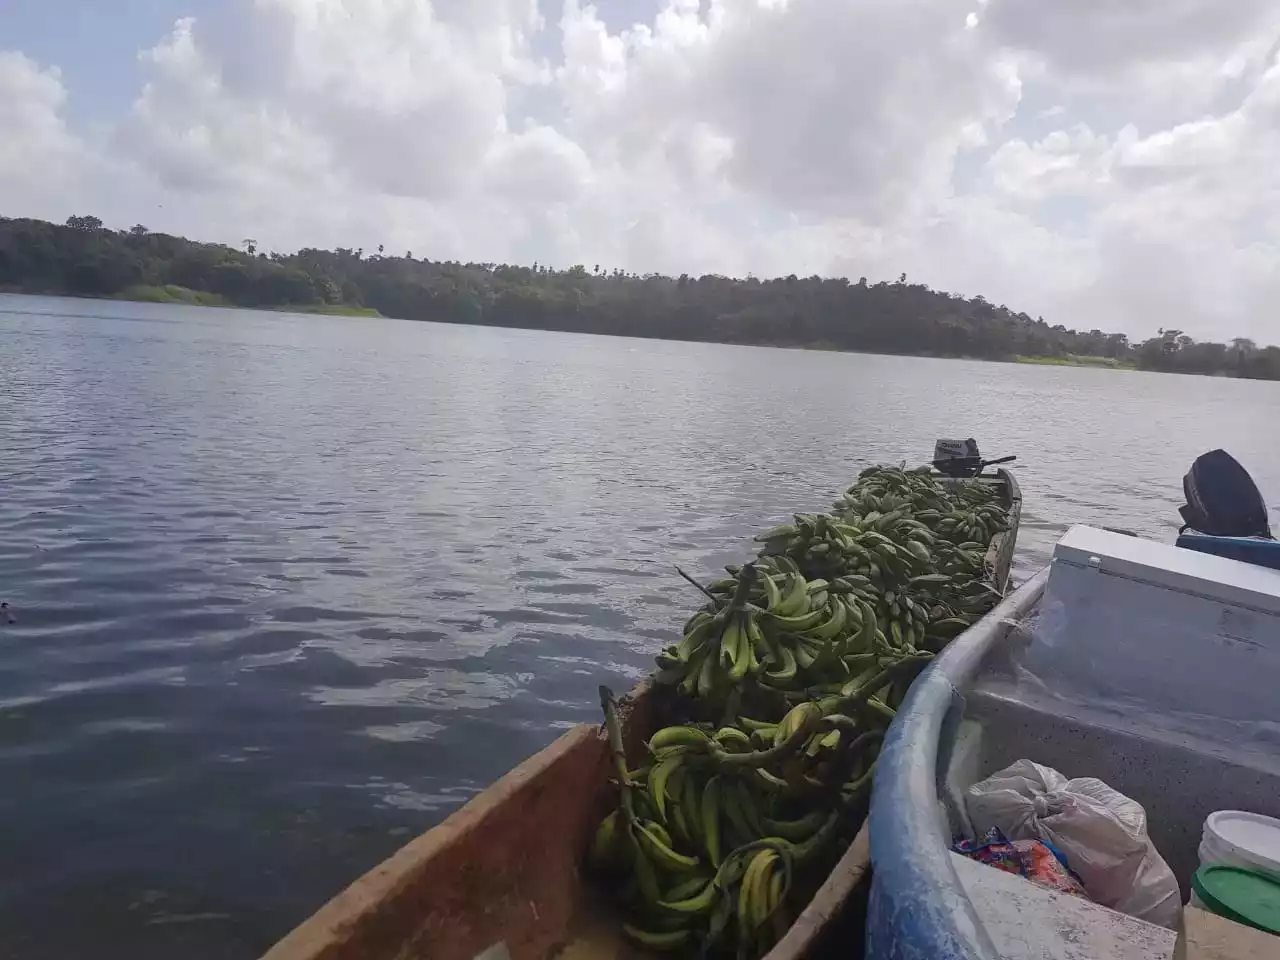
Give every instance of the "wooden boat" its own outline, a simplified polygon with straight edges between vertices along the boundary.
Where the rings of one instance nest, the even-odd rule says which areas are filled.
[[[1181,887],[1173,911],[1187,901],[1205,817],[1217,810],[1240,810],[1280,818],[1280,698],[1280,570],[1089,527],[1072,527],[1057,545],[1052,563],[947,648],[916,681],[897,715],[880,753],[869,824],[874,879],[867,919],[867,956],[875,960],[989,960],[1030,957],[1086,957],[1161,960],[1175,956],[1176,932],[987,868],[952,851],[954,839],[974,836],[965,802],[965,789],[1024,757],[1071,777],[1097,777],[1146,809],[1148,835]],[[1280,551],[1275,541],[1258,541],[1257,550]],[[1279,939],[1266,956],[1280,956]]]
[[[612,769],[607,743],[597,726],[579,725],[500,779],[436,827],[417,838],[355,882],[268,951],[263,960],[607,960],[638,955],[621,938],[608,908],[599,902],[579,869],[598,823],[614,801],[608,782]],[[770,960],[794,960],[821,955],[827,946],[839,942],[849,957],[848,944],[860,943],[869,851],[866,824],[805,910],[769,954]],[[643,742],[662,722],[664,691],[644,682],[619,703],[626,749],[635,756],[643,755]],[[1021,494],[1013,475],[1003,469],[984,479],[997,487],[1010,515],[1010,528],[993,540],[986,559],[993,583],[1003,591],[1007,585],[1021,511]]]

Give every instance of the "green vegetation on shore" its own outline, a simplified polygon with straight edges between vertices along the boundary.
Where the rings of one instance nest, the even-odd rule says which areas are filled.
[[[219,295],[211,292],[194,290],[174,284],[156,285],[137,284],[128,287],[112,295],[112,299],[157,303],[177,303],[206,306],[227,306],[226,301]]]
[[[271,307],[273,311],[278,312],[355,317],[383,317],[375,308],[348,304],[285,304]]]
[[[1245,338],[1226,344],[1197,342],[1178,330],[1162,330],[1157,337],[1132,345],[1124,334],[1074,330],[976,297],[964,298],[908,282],[904,274],[895,282],[790,276],[766,280],[715,275],[668,277],[577,265],[561,271],[546,267],[434,261],[341,248],[332,251],[307,248],[288,254],[258,252],[256,241],[245,239],[242,250],[153,232],[140,224],[126,230],[108,230],[96,216],[71,216],[64,226],[37,220],[0,218],[0,291],[129,299],[355,315],[379,315],[416,320],[671,339],[945,357],[1137,367],[1141,369],[1280,380],[1280,346],[1260,347]]]
[[[196,306],[229,307],[235,306],[219,294],[191,289],[174,284],[161,286],[149,285],[134,285],[112,295],[110,299],[155,303],[177,303]],[[374,308],[347,304],[308,303],[274,305],[268,308],[275,312],[360,317],[381,317],[380,313]]]
[[[1111,357],[1070,355],[1058,357],[1028,356],[1019,355],[1013,358],[1014,362],[1022,364],[1061,366],[1074,366],[1097,367],[1109,369],[1136,369],[1135,365],[1132,361],[1119,359]]]

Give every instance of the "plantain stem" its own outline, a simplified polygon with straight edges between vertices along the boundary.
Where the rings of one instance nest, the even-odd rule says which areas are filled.
[[[741,610],[746,606],[749,594],[756,581],[758,572],[754,563],[749,563],[744,565],[738,576],[738,584],[730,603],[730,610]]]
[[[878,758],[871,763],[865,773],[852,784],[841,790],[844,807],[850,807],[860,799],[872,782]]]
[[[884,734],[884,730],[870,730],[861,734],[852,741],[846,748],[847,752],[852,755],[867,745],[877,740],[883,739]]]
[[[709,598],[709,599],[718,604],[720,600],[694,578],[683,570],[680,566],[675,565],[675,569],[678,574]]]
[[[896,711],[878,698],[873,696],[868,698],[866,702],[866,707],[870,710],[889,720],[895,719]]]
[[[724,711],[719,726],[724,727],[733,726],[736,722],[741,708],[742,690],[741,686],[735,686],[727,696]]]
[[[831,708],[825,713],[836,713],[849,714],[865,704],[877,691],[925,664],[934,657],[932,653],[918,653],[903,658],[866,681],[851,694],[831,703]]]
[[[762,768],[775,761],[786,757],[798,751],[815,731],[822,717],[817,715],[809,717],[781,743],[762,751],[748,753],[734,754],[712,748],[711,755],[715,764],[722,768]]]
[[[616,704],[612,691],[606,685],[600,685],[599,692],[602,708],[605,718],[605,726],[610,751],[616,770],[621,798],[621,809],[629,824],[634,824],[635,817],[631,791],[635,788],[628,769],[620,722],[617,715]]]

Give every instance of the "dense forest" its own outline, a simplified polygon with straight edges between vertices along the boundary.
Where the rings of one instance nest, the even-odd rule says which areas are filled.
[[[1124,334],[1073,330],[975,298],[967,299],[908,282],[905,274],[893,283],[790,276],[774,279],[645,275],[576,266],[565,270],[484,263],[441,262],[348,249],[303,249],[290,255],[260,252],[254,239],[243,240],[242,249],[193,241],[136,226],[123,231],[108,230],[96,216],[72,216],[64,226],[36,220],[0,218],[0,291],[357,313],[367,311],[405,319],[673,339],[1001,360],[1028,358],[1280,380],[1280,348],[1237,338],[1229,344],[1198,342],[1175,329],[1133,345]]]

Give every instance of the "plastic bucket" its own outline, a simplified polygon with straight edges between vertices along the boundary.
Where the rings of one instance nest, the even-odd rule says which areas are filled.
[[[1220,865],[1200,867],[1192,879],[1192,904],[1215,914],[1275,935],[1280,935],[1280,879],[1264,873],[1237,867]]]
[[[1243,811],[1225,810],[1212,813],[1205,821],[1198,857],[1200,867],[1216,865],[1236,866],[1280,877],[1280,820],[1258,814]]]

